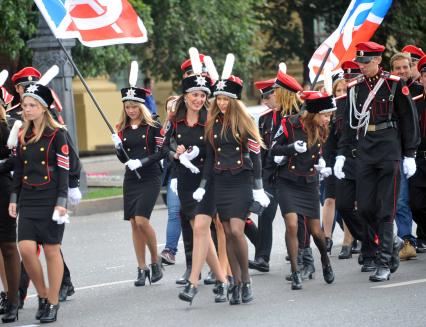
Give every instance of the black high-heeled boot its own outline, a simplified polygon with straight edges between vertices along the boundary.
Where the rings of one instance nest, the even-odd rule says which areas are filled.
[[[241,287],[238,283],[238,285],[234,284],[234,285],[230,291],[229,292],[231,295],[231,297],[229,301],[230,305],[237,305],[241,303]]]
[[[331,238],[327,237],[325,237],[326,245],[327,252],[331,255],[331,252],[333,244],[333,240]]]
[[[152,272],[151,277],[151,282],[154,283],[162,279],[163,275],[161,263],[154,263],[150,265],[151,267]]]
[[[250,282],[246,282],[242,284],[242,303],[247,303],[253,301],[254,297],[253,296],[251,284]]]
[[[313,279],[314,277],[315,270],[314,259],[312,253],[312,249],[310,248],[306,248],[302,250],[303,258],[303,266],[301,271],[301,275],[302,281],[304,280]]]
[[[217,303],[226,302],[228,297],[228,284],[226,283],[217,282],[217,283],[215,286],[216,291],[215,302]]]
[[[14,322],[19,319],[18,318],[19,303],[14,304],[9,302],[7,306],[3,316],[2,317],[2,322],[5,323],[9,323]]]
[[[179,299],[184,300],[182,301],[190,302],[190,305],[192,305],[192,302],[195,296],[198,292],[197,286],[196,288],[195,285],[188,281],[184,288],[179,294]]]
[[[335,277],[334,273],[330,264],[323,266],[323,276],[325,281],[329,284],[333,283]]]
[[[44,312],[48,302],[47,299],[48,298],[42,298],[38,297],[38,308],[36,314],[35,319],[40,320],[40,319]]]
[[[134,285],[138,287],[141,286],[145,286],[146,280],[147,278],[149,282],[151,285],[151,281],[150,270],[148,269],[142,269],[138,267],[138,274],[137,279],[134,283]]]
[[[40,318],[40,323],[48,323],[55,322],[57,319],[57,314],[59,307],[59,303],[55,305],[51,304],[52,303],[47,302],[45,309],[42,316]]]
[[[292,280],[291,289],[294,290],[301,290],[302,288],[302,282],[301,273],[298,271],[292,273]]]

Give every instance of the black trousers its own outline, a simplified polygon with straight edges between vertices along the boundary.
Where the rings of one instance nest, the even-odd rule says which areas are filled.
[[[399,160],[391,161],[383,161],[376,163],[367,163],[361,158],[357,158],[357,180],[356,195],[359,218],[365,223],[364,230],[364,236],[367,236],[370,228],[377,232],[380,241],[379,248],[379,255],[378,259],[381,265],[388,266],[392,255],[393,245],[393,223],[396,212],[396,205],[399,193],[400,175],[400,164]]]
[[[258,231],[256,239],[255,255],[255,259],[262,257],[265,261],[269,262],[272,247],[273,237],[273,222],[277,211],[278,205],[276,198],[276,191],[277,191],[275,183],[271,183],[264,179],[263,184],[265,191],[274,196],[270,199],[270,203],[268,207],[264,210],[262,215],[258,218]]]

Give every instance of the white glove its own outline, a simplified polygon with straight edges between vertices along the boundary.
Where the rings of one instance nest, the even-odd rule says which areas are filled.
[[[345,163],[345,157],[340,155],[336,157],[336,159],[334,167],[334,176],[335,174],[336,178],[341,179],[345,178],[345,175],[343,171],[344,161]]]
[[[274,156],[274,161],[276,164],[280,164],[284,158],[284,156]]]
[[[268,207],[270,200],[266,193],[265,194],[264,189],[256,189],[258,190],[253,190],[253,197],[255,201],[259,202],[259,204],[263,207]]]
[[[319,173],[322,169],[326,168],[326,164],[325,160],[321,157],[318,161],[318,164],[314,165],[314,167]]]
[[[177,185],[178,181],[177,178],[174,178],[170,180],[170,187],[171,191],[177,195],[178,195]]]
[[[190,162],[190,158],[189,160],[188,157],[187,152],[186,152],[179,156],[179,160],[182,165],[191,170],[192,173],[197,174],[200,172],[198,168]]]
[[[129,167],[128,168],[132,171],[136,170],[138,168],[142,167],[142,164],[140,160],[138,159],[130,159],[124,164]]]
[[[119,134],[113,133],[111,137],[113,142],[116,149],[119,149],[121,144],[122,144],[122,140],[121,139],[118,135]]]
[[[192,146],[192,150],[188,150],[184,153],[183,154],[187,159],[191,161],[198,156],[200,151],[199,150],[198,146]]]
[[[69,204],[74,205],[75,205],[79,204],[82,198],[82,196],[81,192],[78,187],[74,187],[76,188],[68,188],[68,200]]]
[[[69,219],[69,215],[66,213],[65,215],[61,216],[59,214],[58,210],[54,210],[54,212],[52,216],[52,220],[58,223],[59,224],[70,223]]]
[[[407,179],[411,177],[415,174],[416,170],[416,163],[414,158],[408,157],[404,157],[403,164],[403,171],[407,178]]]
[[[294,146],[295,150],[299,153],[303,153],[307,151],[307,146],[306,142],[299,140],[295,142],[294,141]]]
[[[326,178],[332,175],[332,169],[329,167],[324,167],[326,168],[322,168],[319,172],[319,173],[322,178]]]
[[[193,197],[197,202],[201,202],[205,194],[205,189],[200,187],[201,188],[199,188],[193,193]]]

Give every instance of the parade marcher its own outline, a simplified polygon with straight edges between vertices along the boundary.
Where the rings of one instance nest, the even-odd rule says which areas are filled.
[[[332,111],[336,110],[333,97],[321,92],[305,91],[302,98],[305,102],[305,111],[301,114],[293,115],[283,119],[280,128],[275,136],[270,155],[279,156],[286,156],[285,161],[280,164],[277,174],[278,201],[286,226],[286,242],[290,258],[292,274],[292,289],[297,290],[302,288],[301,274],[297,266],[298,244],[297,232],[298,224],[298,214],[306,217],[308,230],[313,237],[314,241],[320,252],[324,279],[328,283],[333,283],[334,275],[327,252],[324,234],[321,229],[320,222],[318,182],[318,175],[314,166],[318,161],[324,143],[328,135],[328,126],[331,117]]]
[[[2,190],[2,194],[0,198],[0,247],[5,274],[5,281],[3,284],[5,290],[4,297],[2,292],[2,315],[2,320],[4,323],[13,322],[18,318],[18,311],[19,303],[18,292],[20,273],[20,259],[16,243],[16,219],[10,216],[8,211],[9,201],[12,185],[12,177],[11,172],[13,166],[11,155],[11,151],[7,146],[7,142],[11,125],[11,119],[7,119],[4,107],[10,104],[13,98],[2,85],[0,93],[0,187]],[[5,83],[2,80],[0,84]]]
[[[417,47],[413,45],[407,45],[400,51],[403,53],[409,53],[411,58],[411,82],[419,81],[420,75],[417,64],[420,59],[421,58],[426,55],[426,54],[422,49]],[[406,83],[408,84],[406,85],[410,87],[410,83]]]
[[[400,252],[400,260],[407,260],[416,257],[416,239],[412,234],[412,224],[413,220],[409,202],[409,184],[405,174],[401,174],[400,189],[397,204],[397,209],[395,219],[397,227],[397,235],[404,240],[404,246]],[[409,53],[397,53],[391,57],[390,64],[392,73],[401,78],[409,88],[411,96],[415,97],[416,96],[423,93],[423,86],[416,81],[412,79],[411,61],[411,57]],[[399,167],[402,172],[402,160]]]
[[[69,169],[69,150],[65,134],[65,127],[57,123],[51,116],[48,109],[54,101],[51,90],[45,86],[59,71],[55,65],[56,71],[51,74],[55,69],[49,71],[35,84],[28,85],[23,94],[22,105],[24,122],[17,147],[13,179],[13,190],[10,197],[9,214],[16,218],[19,211],[18,236],[19,248],[25,268],[37,291],[39,298],[39,304],[36,316],[42,323],[46,323],[56,321],[59,304],[58,296],[63,275],[63,262],[60,252],[60,248],[64,231],[64,222],[68,221],[67,204]],[[49,287],[46,287],[40,262],[37,253],[37,244],[42,244],[46,260],[48,273]]]
[[[413,214],[413,218],[417,225],[417,252],[422,253],[426,253],[426,95],[426,55],[419,60],[417,66],[421,75],[420,80],[422,82],[424,90],[422,94],[415,97],[414,98],[417,109],[419,120],[421,142],[417,150],[416,161],[417,169],[415,174],[409,179],[410,201],[410,206]]]
[[[373,42],[363,42],[356,45],[357,52],[355,61],[359,64],[362,75],[348,85],[348,98],[346,109],[349,113],[349,123],[347,127],[355,129],[358,140],[357,153],[357,184],[356,197],[358,214],[365,224],[365,236],[369,225],[378,235],[379,240],[378,255],[374,253],[365,254],[371,262],[376,258],[376,269],[374,274],[370,276],[370,281],[377,282],[388,280],[392,271],[396,270],[399,263],[399,252],[404,244],[398,237],[394,237],[393,228],[397,197],[399,190],[400,173],[399,164],[403,155],[403,172],[409,179],[415,172],[416,168],[414,156],[419,140],[419,128],[417,115],[410,94],[409,89],[400,78],[382,70],[380,65],[385,47]],[[336,158],[335,171],[337,177],[341,173],[345,160],[343,147]],[[351,137],[352,133],[346,127],[342,134],[343,144],[347,143],[344,138]]]
[[[228,54],[221,77],[214,86],[214,94],[215,98],[209,109],[209,114],[205,129],[205,135],[207,142],[207,157],[200,186],[194,193],[194,198],[198,201],[202,200],[210,182],[214,183],[214,196],[219,217],[223,225],[226,237],[227,255],[234,279],[234,285],[230,291],[231,296],[230,301],[231,305],[251,302],[253,298],[250,277],[248,271],[248,248],[246,239],[244,235],[245,219],[248,215],[253,199],[266,208],[269,203],[269,199],[263,189],[261,174],[261,162],[260,149],[263,144],[257,128],[241,100],[242,80],[235,76],[231,75],[234,58],[233,54]]]
[[[124,207],[124,219],[131,222],[133,242],[138,264],[138,275],[134,286],[144,286],[146,279],[153,283],[159,281],[163,276],[161,261],[157,254],[157,243],[156,234],[150,223],[150,217],[160,191],[161,183],[161,168],[160,161],[163,156],[161,149],[163,142],[163,131],[157,116],[153,116],[144,104],[146,95],[149,94],[147,90],[135,87],[137,79],[138,64],[133,61],[129,79],[130,87],[121,89],[123,106],[117,128],[117,134],[112,135],[118,159],[125,164],[126,168],[123,185]],[[151,271],[145,263],[145,245],[147,245],[151,254]],[[128,154],[129,161],[125,155],[124,151]],[[137,171],[141,178],[136,175]]]
[[[182,94],[176,102],[176,114],[169,123],[165,138],[163,150],[176,161],[177,192],[180,199],[182,218],[190,221],[193,231],[193,244],[191,273],[184,289],[178,294],[181,300],[191,303],[198,291],[198,281],[203,265],[207,261],[217,280],[221,283],[215,298],[215,302],[226,302],[227,290],[227,282],[226,277],[220,265],[212,238],[210,228],[212,220],[216,213],[213,191],[214,187],[213,182],[206,186],[206,195],[202,201],[198,202],[192,196],[194,192],[199,186],[206,157],[205,126],[207,118],[207,98],[210,93],[211,81],[208,76],[202,76],[202,66],[198,52],[195,48],[190,48],[190,55],[193,74],[182,80]],[[175,150],[170,149],[169,145],[172,138],[176,140],[177,146]]]

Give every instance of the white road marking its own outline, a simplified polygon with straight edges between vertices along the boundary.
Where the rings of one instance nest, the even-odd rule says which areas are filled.
[[[421,283],[426,283],[426,279],[417,279],[419,280],[415,280],[403,282],[390,284],[383,285],[371,287],[372,288],[390,288],[395,287],[404,286]]]
[[[104,269],[109,270],[120,268],[125,266],[124,265],[121,265],[117,266],[107,267]]]

